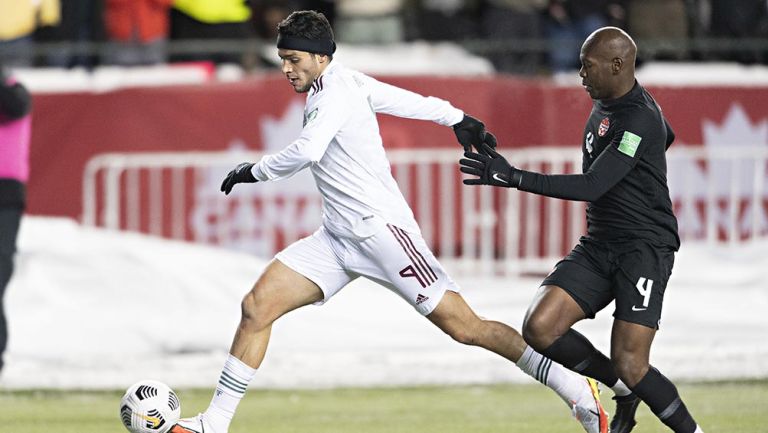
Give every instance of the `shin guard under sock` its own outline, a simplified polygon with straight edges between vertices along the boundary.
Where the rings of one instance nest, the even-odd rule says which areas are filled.
[[[642,401],[646,403],[653,413],[666,425],[676,433],[695,433],[697,425],[681,399],[675,385],[659,372],[656,368],[651,367],[644,377],[634,386],[630,388]]]
[[[609,358],[596,349],[586,337],[574,330],[571,329],[540,353],[545,356],[563,365],[568,368],[581,374],[592,378],[610,387],[614,386],[617,382],[618,378],[614,371],[613,367]]]

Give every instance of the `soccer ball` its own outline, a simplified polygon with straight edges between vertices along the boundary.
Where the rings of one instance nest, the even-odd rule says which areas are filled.
[[[132,433],[167,433],[175,423],[179,420],[181,411],[179,399],[172,389],[165,384],[155,380],[142,380],[129,387],[121,400],[120,409],[120,417],[125,427]]]

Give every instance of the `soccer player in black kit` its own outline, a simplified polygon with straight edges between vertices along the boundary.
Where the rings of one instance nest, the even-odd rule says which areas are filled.
[[[523,335],[528,344],[546,356],[577,372],[596,379],[615,390],[616,414],[610,423],[611,433],[629,433],[635,425],[635,411],[640,401],[645,402],[656,416],[676,433],[702,433],[671,382],[649,363],[650,348],[659,324],[664,293],[680,243],[667,184],[665,152],[675,137],[655,100],[635,79],[636,45],[629,35],[614,26],[597,29],[585,40],[580,52],[582,84],[595,102],[582,137],[583,174],[547,175],[516,169],[486,143],[481,145],[478,153],[465,152],[460,171],[478,177],[465,179],[464,184],[510,187],[550,197],[587,202],[587,234],[544,280],[525,317]],[[592,317],[614,300],[616,304],[611,339],[611,359],[600,352],[582,335],[571,328],[578,321]]]

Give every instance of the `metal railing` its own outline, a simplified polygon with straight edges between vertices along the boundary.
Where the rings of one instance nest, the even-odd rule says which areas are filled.
[[[239,185],[229,197],[219,193],[219,183],[230,168],[242,160],[258,160],[260,153],[202,152],[105,154],[94,157],[87,165],[83,183],[83,224],[123,230],[244,250],[268,258],[291,242],[313,232],[321,222],[320,197],[309,174],[278,182],[266,182],[251,186]],[[388,151],[394,176],[421,226],[424,238],[441,261],[453,261],[453,269],[508,274],[527,272],[545,272],[570,249],[585,230],[584,203],[552,199],[507,189],[463,186],[457,164],[458,154],[455,150],[416,149]],[[722,151],[698,146],[683,146],[668,151],[669,184],[683,239],[737,245],[768,236],[768,146],[736,147]],[[521,168],[550,173],[571,173],[581,171],[581,154],[572,148],[529,148],[504,153]]]

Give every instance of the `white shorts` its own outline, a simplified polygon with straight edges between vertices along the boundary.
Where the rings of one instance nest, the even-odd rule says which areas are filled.
[[[390,224],[385,224],[373,235],[362,240],[338,237],[322,227],[311,235],[292,244],[275,256],[282,263],[316,283],[324,294],[324,298],[319,304],[326,302],[344,287],[359,276],[363,276],[388,288],[398,294],[423,315],[431,313],[441,300],[446,290],[458,292],[459,288],[442,267],[427,246],[420,233],[409,232]]]

